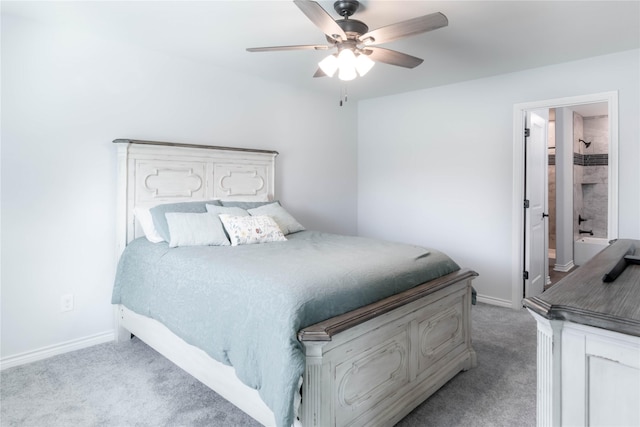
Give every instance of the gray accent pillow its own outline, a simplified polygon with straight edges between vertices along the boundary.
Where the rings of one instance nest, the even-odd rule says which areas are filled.
[[[206,207],[207,204],[220,205],[219,200],[212,200],[208,201],[184,202],[157,205],[149,210],[155,227],[158,233],[165,241],[170,242],[170,234],[165,214],[169,212],[198,213],[203,213],[207,212]]]
[[[206,212],[202,213],[167,212],[165,215],[170,233],[169,247],[188,246],[201,246],[205,245],[214,246],[228,246],[230,243],[226,236],[222,223],[218,215]]]
[[[256,201],[257,202],[243,201],[221,201],[222,206],[229,207],[238,207],[246,210],[249,209],[257,208],[257,207],[269,204],[274,203],[273,201],[262,202]]]
[[[277,202],[250,209],[247,210],[253,216],[269,216],[273,218],[283,233],[285,235],[305,230],[305,227],[303,226],[290,214]]]

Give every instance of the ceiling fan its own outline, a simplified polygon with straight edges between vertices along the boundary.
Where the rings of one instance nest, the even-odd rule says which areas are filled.
[[[328,56],[321,61],[314,77],[333,76],[337,70],[340,80],[352,80],[358,75],[362,76],[369,71],[376,61],[406,68],[413,68],[421,64],[424,60],[407,54],[377,46],[377,45],[437,29],[448,25],[448,18],[443,14],[438,12],[418,17],[382,27],[371,31],[365,23],[355,19],[349,19],[358,9],[360,5],[359,1],[353,0],[334,1],[334,9],[343,19],[334,20],[316,1],[300,0],[293,0],[296,5],[326,36],[329,45],[298,45],[246,48],[250,52],[261,52],[291,50],[326,50],[337,48],[337,52]]]

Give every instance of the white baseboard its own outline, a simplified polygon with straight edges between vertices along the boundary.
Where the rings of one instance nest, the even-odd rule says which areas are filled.
[[[109,331],[90,336],[64,342],[34,350],[3,358],[0,361],[0,370],[2,370],[48,358],[54,356],[100,344],[115,340],[115,335],[114,331]]]
[[[567,272],[571,270],[575,266],[573,260],[572,260],[565,264],[557,264],[559,263],[554,264],[554,268],[553,269],[554,271],[563,272]]]
[[[477,294],[476,298],[477,302],[485,303],[487,304],[499,306],[508,308],[512,308],[512,304],[511,300],[505,300],[497,298]]]

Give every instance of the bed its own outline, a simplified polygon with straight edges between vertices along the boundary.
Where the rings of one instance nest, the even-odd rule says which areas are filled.
[[[274,179],[277,152],[118,139],[114,141],[118,148],[117,254],[120,259],[114,294],[119,341],[134,335],[264,425],[350,426],[395,424],[458,373],[477,365],[470,335],[471,284],[476,272],[461,268],[446,255],[434,249],[307,230],[302,227],[287,234],[283,240],[254,245],[208,246],[181,246],[174,242],[151,243],[143,236],[141,212],[166,203],[205,204],[213,213],[241,205],[253,214],[276,205]],[[227,231],[231,230],[225,221],[240,218],[221,215]]]

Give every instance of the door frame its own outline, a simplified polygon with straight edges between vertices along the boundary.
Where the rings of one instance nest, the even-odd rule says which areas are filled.
[[[523,204],[524,198],[524,142],[524,118],[526,111],[544,108],[556,108],[603,102],[608,102],[609,127],[608,184],[608,236],[610,240],[618,237],[618,91],[612,91],[579,96],[552,99],[514,104],[513,111],[513,151],[512,226],[512,309],[518,309],[522,307],[524,259],[524,242],[523,238],[524,220]]]

